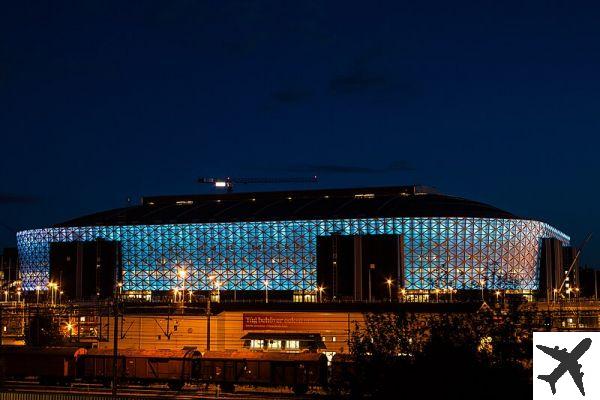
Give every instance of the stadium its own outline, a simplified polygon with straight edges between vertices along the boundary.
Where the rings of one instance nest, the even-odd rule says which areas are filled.
[[[61,254],[64,245],[102,242],[112,247],[110,269],[118,271],[121,290],[127,293],[163,293],[180,289],[195,292],[219,290],[243,297],[243,293],[270,291],[273,295],[279,292],[314,300],[320,290],[330,298],[361,300],[398,297],[400,293],[421,293],[442,289],[461,291],[489,289],[531,293],[539,288],[543,239],[551,238],[564,246],[569,246],[569,237],[545,222],[521,218],[489,205],[443,194],[421,186],[290,191],[145,197],[141,204],[80,217],[51,227],[21,231],[17,236],[23,291],[45,290],[53,279],[53,254]],[[62,279],[67,279],[68,271],[60,271]]]

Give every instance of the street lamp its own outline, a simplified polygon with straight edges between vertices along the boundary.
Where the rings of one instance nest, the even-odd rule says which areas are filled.
[[[217,302],[220,302],[220,288],[222,284],[218,279],[216,281],[215,279],[215,284],[217,291]]]
[[[173,302],[175,303],[177,302],[179,290],[176,288],[174,288],[173,291]]]
[[[437,287],[434,291],[436,295],[436,302],[439,302],[439,291],[440,291]]]
[[[5,302],[8,302],[8,294],[9,294],[8,290],[4,290]]]
[[[36,287],[36,304],[39,304],[39,299],[40,289],[41,289],[39,285],[37,286]]]
[[[568,299],[570,302],[571,298],[571,290],[572,292],[571,288],[567,288],[566,292],[568,295]]]
[[[265,289],[265,303],[268,303],[268,295],[269,281],[267,280],[264,281]]]
[[[496,301],[498,304],[499,300],[500,292],[498,289],[495,293],[496,297]]]
[[[553,302],[556,303],[557,297],[558,289],[554,288],[556,289],[553,289]]]
[[[182,277],[182,303],[185,303],[185,281],[186,273],[185,269],[182,269],[178,270],[178,275],[181,279]]]
[[[388,290],[389,300],[391,303],[392,299],[392,294],[391,290],[392,282],[393,282],[391,278],[388,278],[386,281],[387,287],[388,285]]]
[[[404,288],[402,288],[400,292],[402,297],[402,300],[403,302],[406,301],[405,294],[406,296],[406,289]]]
[[[325,289],[323,286],[320,286],[318,287],[319,301],[321,304],[322,300],[323,293]]]
[[[368,286],[368,301],[371,302],[372,300],[371,281],[371,275],[373,270],[375,270],[376,266],[375,264],[371,263],[370,265],[369,263],[369,267]]]
[[[69,334],[69,337],[72,338],[73,330],[73,326],[69,321],[66,325],[66,328]]]
[[[16,302],[20,302],[21,291],[19,288],[17,291],[18,301]]]
[[[55,302],[55,291],[57,287],[57,284],[52,282],[50,282],[48,283],[48,287],[50,290],[51,304],[54,304]]]
[[[481,286],[481,297],[483,302],[485,302],[484,293],[484,289],[486,281],[487,280],[482,279],[480,282]]]

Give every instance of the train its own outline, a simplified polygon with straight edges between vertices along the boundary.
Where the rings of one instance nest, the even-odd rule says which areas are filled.
[[[201,384],[216,384],[225,392],[233,392],[236,385],[259,386],[282,386],[291,388],[297,394],[304,394],[311,388],[327,388],[329,375],[327,358],[324,354],[311,352],[295,353],[236,351],[232,352],[220,351],[209,351],[202,353],[193,348],[186,347],[180,350],[149,350],[125,349],[119,350],[115,361],[113,349],[88,349],[76,347],[54,347],[0,346],[0,378],[5,379],[14,379],[35,378],[43,385],[69,385],[75,382],[98,383],[110,386],[115,369],[118,383],[146,384],[157,383],[166,384],[171,390],[181,390],[186,383]]]

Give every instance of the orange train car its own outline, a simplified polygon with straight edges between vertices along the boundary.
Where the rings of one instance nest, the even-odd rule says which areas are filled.
[[[197,365],[196,360],[200,357],[200,353],[193,348],[178,350],[145,350],[123,349],[118,352],[117,365],[117,375],[119,382],[126,382],[146,384],[155,383],[166,383],[171,389],[178,390],[194,379],[194,369]],[[112,379],[113,363],[113,351],[109,349],[104,350],[92,349],[81,359],[79,376],[85,381],[94,381],[109,384]]]
[[[6,379],[22,379],[28,377],[34,377],[38,379],[41,384],[55,385],[56,384],[68,384],[77,378],[77,367],[79,359],[86,354],[87,350],[83,348],[73,347],[41,347],[19,346],[0,346],[0,375]]]
[[[297,393],[304,393],[311,387],[327,387],[327,359],[325,355],[317,353],[252,352],[246,351],[236,352],[213,351],[204,353],[201,359],[198,379],[202,382],[219,384],[224,391],[233,391],[236,385],[271,386],[286,386],[292,388]]]

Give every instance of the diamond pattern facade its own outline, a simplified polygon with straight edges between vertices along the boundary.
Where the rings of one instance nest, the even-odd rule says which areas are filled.
[[[316,288],[316,249],[317,237],[335,234],[349,235],[402,234],[404,242],[405,285],[406,289],[433,289],[437,288],[476,289],[484,282],[487,288],[537,290],[541,237],[556,237],[568,245],[569,237],[545,223],[531,220],[478,218],[367,218],[363,219],[309,220],[186,224],[73,227],[38,229],[19,232],[17,236],[23,285],[24,290],[35,290],[36,286],[46,287],[49,273],[49,243],[54,242],[91,241],[99,238],[122,242],[123,290],[168,290],[182,287],[184,283],[177,273],[179,269],[186,269],[185,288],[197,290],[211,290],[216,278],[226,290],[262,290],[267,279],[271,290],[312,290]]]

